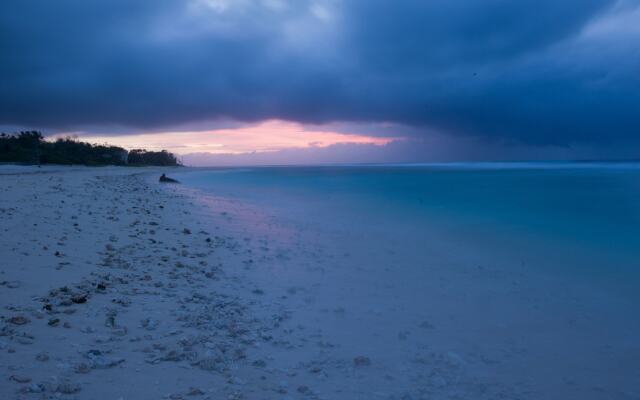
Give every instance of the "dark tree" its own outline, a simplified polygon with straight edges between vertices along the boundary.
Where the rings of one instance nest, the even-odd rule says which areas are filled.
[[[179,165],[178,161],[175,155],[171,153],[164,150],[159,152],[155,152],[147,151],[143,149],[134,149],[129,152],[129,156],[128,160],[129,164],[136,165],[147,165],[170,166],[175,166]]]
[[[170,166],[180,165],[173,154],[166,151],[154,152],[148,152],[144,150],[134,150],[129,153],[124,149],[119,147],[106,145],[95,145],[79,141],[70,137],[66,138],[60,138],[55,141],[47,141],[39,131],[24,131],[12,134],[0,133],[0,162],[6,162],[32,164],[40,163],[49,164],[57,164],[106,165],[124,165],[128,163],[135,165],[147,165]]]

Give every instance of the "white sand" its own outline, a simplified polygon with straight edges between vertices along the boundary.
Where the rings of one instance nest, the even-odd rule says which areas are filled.
[[[500,399],[639,398],[633,386],[634,358],[618,359],[621,351],[638,347],[601,327],[607,320],[593,308],[601,295],[591,292],[592,303],[579,286],[567,288],[559,281],[542,282],[514,265],[507,271],[465,258],[456,249],[434,244],[429,265],[417,265],[411,273],[397,274],[392,263],[404,264],[415,254],[393,254],[394,242],[383,248],[369,248],[367,238],[324,237],[245,204],[223,199],[206,199],[182,186],[160,185],[155,180],[166,169],[30,167],[4,167],[0,167],[0,318],[0,398],[157,399],[163,398],[258,399]],[[478,261],[491,256],[478,254]]]
[[[1,243],[0,298],[2,322],[0,341],[0,399],[53,397],[96,399],[140,399],[177,398],[190,394],[204,398],[225,398],[234,393],[251,374],[245,369],[253,369],[245,359],[247,347],[257,340],[260,332],[235,294],[237,285],[225,278],[216,251],[230,243],[200,230],[182,199],[159,188],[155,180],[139,174],[150,170],[119,168],[3,168],[0,199]]]

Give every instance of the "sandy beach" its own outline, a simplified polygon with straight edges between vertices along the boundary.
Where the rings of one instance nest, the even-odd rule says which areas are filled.
[[[0,169],[0,230],[2,234],[0,278],[0,398],[13,399],[299,399],[637,399],[637,343],[632,334],[638,331],[638,321],[624,318],[633,304],[578,283],[567,287],[565,280],[538,274],[510,260],[502,260],[480,249],[462,252],[454,241],[425,232],[419,241],[374,241],[387,229],[372,222],[366,237],[335,230],[323,235],[312,228],[313,214],[295,221],[230,197],[208,197],[186,185],[160,185],[157,176],[187,171],[155,168],[7,167]]]
[[[0,398],[24,398],[149,399],[194,397],[205,398],[242,398],[243,387],[259,371],[251,365],[261,360],[247,360],[247,349],[264,340],[274,325],[273,321],[256,321],[246,312],[248,300],[240,284],[224,276],[220,249],[234,249],[233,239],[202,230],[201,223],[194,220],[188,203],[179,195],[159,188],[151,171],[121,168],[8,167],[3,170],[1,202],[2,258],[0,293],[2,308],[2,331],[0,339],[2,372]],[[255,380],[252,391],[261,390],[260,380]]]

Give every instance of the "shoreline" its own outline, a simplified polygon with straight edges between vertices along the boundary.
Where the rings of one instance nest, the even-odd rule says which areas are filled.
[[[232,268],[242,279],[255,281],[263,292],[262,302],[280,303],[290,311],[288,337],[294,350],[269,349],[276,365],[298,374],[321,372],[323,380],[312,387],[330,399],[373,398],[392,399],[471,398],[475,399],[602,398],[628,399],[636,395],[635,377],[640,371],[628,357],[639,350],[634,332],[640,332],[640,321],[630,319],[638,299],[630,287],[635,278],[621,281],[622,273],[611,269],[604,283],[589,277],[591,268],[608,266],[603,257],[576,264],[569,254],[581,248],[564,247],[565,242],[532,253],[528,242],[535,242],[535,236],[484,238],[462,233],[440,223],[416,225],[397,218],[377,218],[366,197],[354,202],[336,197],[337,188],[330,186],[325,197],[318,197],[318,189],[291,190],[289,181],[272,181],[272,175],[258,175],[268,182],[264,184],[248,171],[246,180],[241,174],[210,175],[211,183],[184,175],[184,182],[198,188],[198,198],[218,211],[208,218],[225,215],[219,222],[225,232],[234,232],[250,250],[245,264]],[[372,362],[367,368],[354,368],[354,359],[363,356]],[[489,223],[483,229],[493,229]]]
[[[156,178],[163,172],[174,175],[170,168],[65,167],[40,173],[4,174],[0,168],[0,253],[5,261],[0,269],[0,382],[0,397],[10,399],[60,398],[65,399],[362,399],[407,400],[465,398],[481,399],[594,398],[635,398],[629,380],[635,370],[631,359],[619,359],[621,351],[638,347],[606,329],[622,320],[629,304],[620,301],[614,314],[594,307],[619,301],[572,282],[531,271],[526,266],[498,260],[489,249],[471,248],[434,233],[389,240],[387,228],[359,230],[318,229],[324,214],[308,215],[303,207],[285,217],[283,211],[241,198],[222,197],[187,185],[160,185]],[[407,253],[406,240],[415,240],[415,249]],[[590,349],[576,358],[575,350]],[[603,368],[616,367],[603,376]]]

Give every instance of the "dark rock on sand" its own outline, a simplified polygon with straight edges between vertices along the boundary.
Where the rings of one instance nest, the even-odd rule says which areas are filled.
[[[86,302],[87,300],[87,295],[85,294],[77,294],[73,296],[72,295],[71,300],[72,302],[77,304],[81,304]]]
[[[367,366],[371,365],[371,361],[369,357],[363,356],[358,356],[353,359],[353,362],[356,367]]]
[[[193,387],[190,387],[189,391],[187,393],[188,396],[200,396],[206,394],[201,389]]]
[[[91,368],[88,364],[84,363],[79,363],[74,366],[74,372],[80,374],[86,374],[90,372]]]
[[[27,383],[31,382],[31,378],[25,376],[17,375],[11,375],[10,379],[18,383]]]
[[[73,394],[79,392],[81,389],[79,385],[71,382],[69,381],[61,381],[63,382],[59,383],[55,391],[64,394]]]
[[[24,325],[30,322],[30,319],[24,316],[15,316],[10,318],[9,318],[8,322],[9,322],[15,325]]]
[[[160,176],[159,181],[159,182],[164,183],[178,183],[180,182],[176,180],[168,177],[164,173]]]
[[[23,285],[18,281],[2,281],[1,283],[0,281],[0,286],[4,286],[12,289],[19,288]]]

